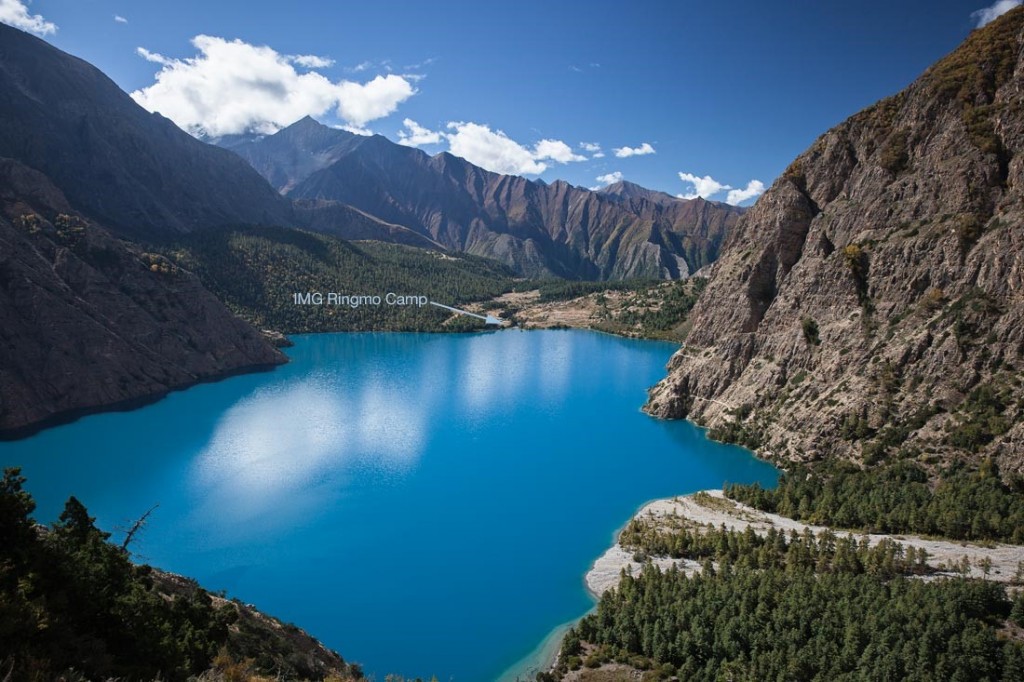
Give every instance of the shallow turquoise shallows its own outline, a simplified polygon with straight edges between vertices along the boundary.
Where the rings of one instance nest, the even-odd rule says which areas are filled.
[[[297,337],[288,366],[198,386],[136,411],[90,416],[21,441],[0,443],[0,464],[22,466],[38,504],[37,519],[54,520],[68,495],[77,495],[106,530],[124,526],[158,503],[142,538],[132,547],[140,560],[189,576],[302,627],[382,681],[386,672],[468,682],[494,680],[537,648],[552,630],[593,607],[582,577],[634,511],[648,500],[736,482],[774,483],[776,471],[743,449],[712,443],[690,423],[656,421],[639,412],[648,387],[660,378],[674,346],[578,331],[504,332],[475,335],[337,334]]]

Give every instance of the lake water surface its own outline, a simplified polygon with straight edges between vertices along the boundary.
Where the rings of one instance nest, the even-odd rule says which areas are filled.
[[[776,470],[739,448],[712,443],[690,423],[657,421],[640,413],[646,388],[660,379],[674,346],[579,331],[506,331],[478,335],[338,334],[300,336],[288,353],[293,362],[275,370],[197,386],[138,410],[90,416],[21,441],[0,443],[0,464],[22,466],[41,521],[53,521],[71,493],[83,501],[104,530],[122,526],[159,503],[135,549],[144,562],[191,577],[302,627],[382,681],[386,672],[468,682],[494,680],[538,647],[554,628],[586,613],[593,605],[582,576],[636,509],[648,500],[736,482],[774,483]]]

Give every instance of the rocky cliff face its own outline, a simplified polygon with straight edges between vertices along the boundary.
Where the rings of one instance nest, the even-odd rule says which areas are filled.
[[[959,49],[935,65],[904,91],[857,114],[816,140],[741,220],[711,271],[710,281],[691,318],[693,326],[684,348],[671,359],[668,377],[651,390],[647,410],[659,417],[687,417],[716,428],[714,432],[759,448],[770,457],[797,461],[836,455],[871,461],[884,457],[914,457],[931,464],[959,457],[995,456],[1005,468],[1022,470],[1024,449],[1024,229],[1024,10],[1018,9],[972,34]]]
[[[339,202],[416,233],[448,249],[494,258],[529,276],[554,276],[589,279],[614,279],[636,277],[681,278],[714,260],[725,235],[738,219],[743,209],[702,200],[686,201],[631,185],[619,191],[595,192],[559,181],[548,184],[486,171],[446,152],[431,157],[419,150],[395,144],[382,136],[362,137],[325,127],[307,117],[274,135],[258,139],[223,141],[292,199]],[[304,218],[315,229],[338,233],[348,227],[331,227],[334,216],[303,210]]]
[[[47,175],[79,211],[119,234],[135,238],[157,239],[218,225],[243,223],[292,224],[291,207],[253,169],[228,151],[198,141],[161,116],[144,110],[95,67],[19,30],[0,24],[0,156],[15,159]]]
[[[13,160],[0,158],[0,435],[8,435],[81,410],[107,407],[131,400],[159,396],[170,390],[241,369],[281,363],[285,358],[250,326],[234,316],[188,272],[174,266],[167,259],[117,239],[76,212],[64,196],[44,175]]]

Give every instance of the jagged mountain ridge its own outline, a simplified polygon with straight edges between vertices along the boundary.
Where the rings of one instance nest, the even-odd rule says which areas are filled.
[[[64,193],[71,204],[91,218],[126,237],[154,239],[224,224],[255,223],[294,224],[291,208],[252,168],[224,149],[198,141],[158,114],[147,112],[95,67],[15,28],[0,24],[0,123],[0,156],[16,160],[45,174]]]
[[[670,204],[687,200],[676,197],[664,192],[649,189],[629,181],[621,180],[597,190],[600,195],[615,197],[624,200],[639,199],[661,204]],[[714,201],[718,205],[724,205]]]
[[[431,156],[419,150],[394,143],[381,136],[361,136],[326,127],[307,117],[274,135],[247,140],[224,141],[289,198],[341,202],[390,223],[412,230],[450,249],[497,259],[530,276],[555,276],[588,279],[613,279],[635,277],[680,278],[714,260],[724,237],[743,209],[702,200],[686,201],[655,192],[648,196],[596,192],[557,181],[551,184],[490,172],[445,152]]]
[[[1024,206],[1024,9],[1016,9],[981,29],[902,92],[871,106],[824,134],[790,166],[740,222],[730,237],[691,318],[693,325],[685,347],[672,358],[668,377],[652,389],[646,410],[660,417],[690,417],[785,461],[837,456],[869,461],[898,456],[916,457],[926,463],[990,455],[1010,471],[1024,468],[1024,396],[1018,374],[1024,366]]]

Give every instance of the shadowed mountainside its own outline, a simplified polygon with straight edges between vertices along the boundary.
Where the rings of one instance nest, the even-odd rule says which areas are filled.
[[[292,224],[294,220],[290,206],[253,169],[226,150],[198,141],[158,114],[147,112],[95,67],[19,30],[0,23],[0,157],[12,158],[45,174],[83,214],[124,236],[154,238],[230,223]]]
[[[78,410],[109,407],[125,401],[159,396],[170,390],[238,370],[284,363],[285,357],[265,341],[257,331],[231,313],[190,274],[162,256],[122,241],[81,217],[44,175],[10,159],[0,159],[0,433],[26,427]]]

